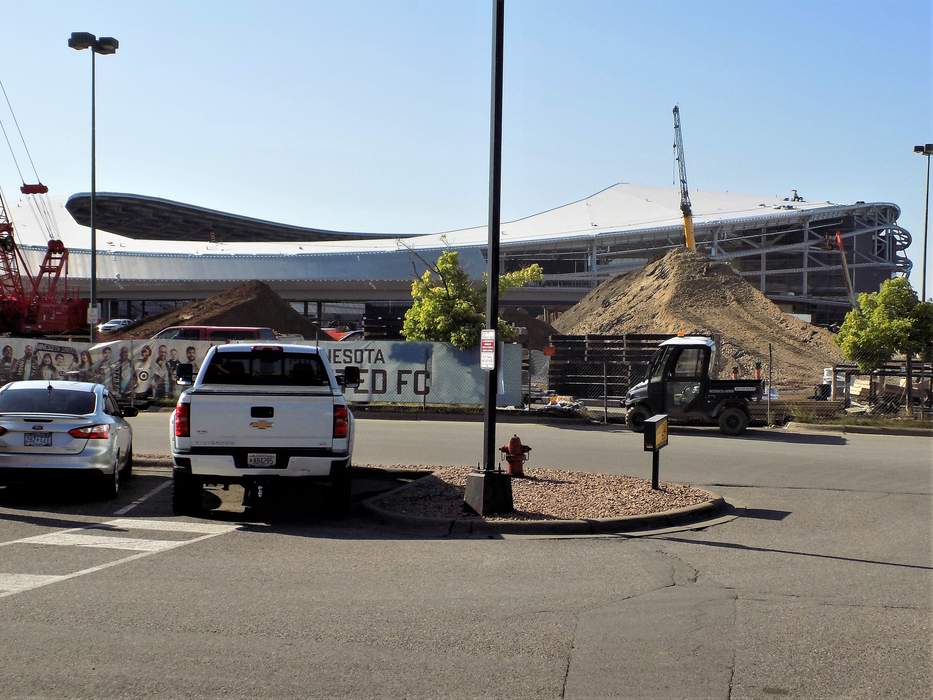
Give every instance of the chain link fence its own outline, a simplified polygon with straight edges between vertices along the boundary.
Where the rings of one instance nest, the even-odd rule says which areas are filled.
[[[933,423],[933,362],[894,360],[871,372],[864,372],[855,365],[837,365],[824,368],[823,376],[787,377],[787,372],[766,357],[756,369],[756,378],[763,383],[762,399],[750,404],[751,422],[760,425],[781,425],[791,421],[825,423],[885,422],[911,420]],[[622,403],[628,388],[645,378],[648,365],[660,342],[673,336],[665,335],[623,336],[552,336],[553,358],[526,352],[523,376],[525,395],[533,403],[541,402],[586,409],[606,421],[624,418]],[[731,378],[727,370],[717,368],[721,379]],[[782,381],[771,381],[776,376],[782,377]]]
[[[872,372],[864,372],[854,365],[839,365],[825,369],[823,383],[814,389],[814,399],[831,404],[841,404],[845,416],[871,419],[912,419],[917,421],[933,423],[933,393],[930,388],[933,377],[933,363],[928,363],[904,360],[887,363]],[[816,411],[814,417],[819,420],[826,411]]]

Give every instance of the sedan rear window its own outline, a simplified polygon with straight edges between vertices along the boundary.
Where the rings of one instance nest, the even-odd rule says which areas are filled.
[[[215,353],[212,360],[205,373],[202,384],[226,384],[264,386],[329,386],[329,379],[319,355],[305,353],[268,352],[221,352]]]
[[[59,389],[36,388],[38,389],[8,389],[0,392],[0,413],[50,413],[74,415],[84,415],[94,413],[95,409],[96,399],[94,392]]]

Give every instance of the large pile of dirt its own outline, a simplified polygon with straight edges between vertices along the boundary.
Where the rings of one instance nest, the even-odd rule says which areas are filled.
[[[529,349],[541,350],[548,345],[550,336],[559,332],[548,323],[533,316],[524,309],[518,308],[505,308],[500,311],[500,317],[517,327],[526,329],[525,343]]]
[[[175,310],[152,318],[118,335],[113,335],[112,339],[147,339],[166,327],[181,325],[247,326],[269,327],[282,334],[299,334],[308,339],[316,338],[317,326],[296,311],[264,282],[250,281],[203,300],[197,301]]]
[[[643,267],[605,282],[560,316],[553,325],[563,334],[675,333],[716,335],[720,337],[721,376],[730,376],[732,367],[738,366],[743,377],[753,376],[756,361],[761,361],[767,377],[769,342],[773,347],[774,384],[787,387],[811,387],[821,381],[823,368],[843,360],[830,332],[806,323],[782,311],[726,263],[712,260],[697,251],[675,250]]]

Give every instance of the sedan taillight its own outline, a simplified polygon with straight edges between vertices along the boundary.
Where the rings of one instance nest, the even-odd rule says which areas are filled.
[[[110,435],[110,426],[107,424],[100,424],[71,429],[68,434],[75,438],[84,439],[109,439]]]
[[[1,426],[0,427],[0,436],[4,435],[7,431],[8,433],[7,429]]]
[[[342,405],[335,405],[333,415],[333,438],[347,438],[349,433],[349,412],[347,407]]]
[[[174,433],[176,437],[190,437],[190,403],[178,403],[175,408],[174,427]]]

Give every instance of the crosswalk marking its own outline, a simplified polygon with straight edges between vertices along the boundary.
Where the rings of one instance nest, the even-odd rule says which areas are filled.
[[[0,596],[19,592],[40,586],[56,582],[65,577],[58,575],[7,574],[0,572]]]
[[[238,525],[197,522],[158,520],[149,520],[129,518],[122,518],[100,523],[99,527],[134,530],[153,530],[167,532],[185,532],[203,534],[222,534],[237,529]]]
[[[28,544],[87,547],[149,552],[155,552],[173,548],[186,543],[186,541],[145,539],[88,535],[79,533],[50,533],[20,540],[20,544]]]
[[[207,540],[239,529],[239,525],[229,524],[161,520],[136,520],[132,518],[120,518],[100,523],[89,522],[82,526],[0,543],[0,547],[15,545],[35,545],[66,546],[91,549],[96,548],[122,550],[132,553],[119,559],[63,575],[43,575],[23,573],[5,573],[0,570],[0,599],[96,572],[135,560]],[[193,537],[183,540],[167,540],[155,538],[129,537],[122,536],[123,532],[139,532],[141,531],[190,533]],[[108,535],[95,534],[95,531],[107,530]]]

